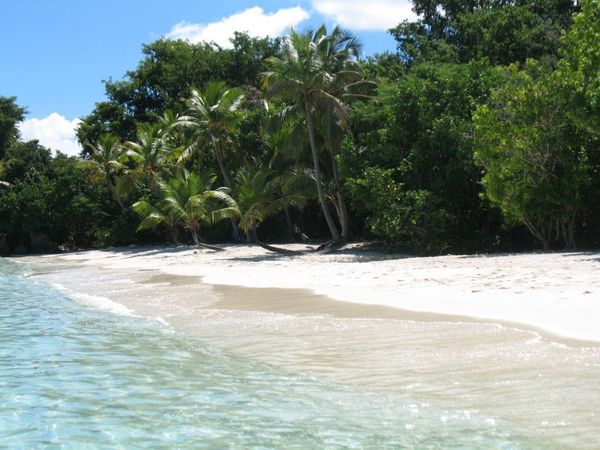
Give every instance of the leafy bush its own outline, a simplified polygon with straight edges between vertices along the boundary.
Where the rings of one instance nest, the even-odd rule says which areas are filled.
[[[439,253],[448,248],[450,244],[447,239],[448,231],[452,224],[453,217],[441,207],[441,201],[428,190],[407,190],[404,185],[395,180],[396,171],[392,169],[382,169],[370,167],[364,170],[361,178],[352,178],[347,180],[346,188],[350,194],[351,208],[367,212],[366,222],[372,234],[396,245],[421,254]]]

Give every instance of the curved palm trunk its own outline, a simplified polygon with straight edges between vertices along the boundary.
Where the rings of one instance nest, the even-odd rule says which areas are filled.
[[[107,175],[106,179],[108,187],[109,190],[111,194],[115,199],[123,212],[127,210],[126,209],[123,204],[120,198],[116,192],[115,186],[113,184],[110,178],[110,175]]]
[[[220,146],[217,142],[215,145],[215,155],[226,187],[232,190],[232,185],[230,180],[225,169],[222,151],[221,150]],[[240,241],[241,239],[239,228],[237,225],[237,221],[232,217],[230,220],[232,226],[234,241]]]
[[[269,251],[277,253],[283,255],[289,256],[302,254],[302,252],[291,250],[286,249],[269,245],[264,243],[259,240],[257,235],[256,226],[255,226],[250,229],[250,235],[252,236],[252,240],[258,245],[263,248]]]
[[[295,241],[294,230],[289,209],[287,206],[283,206],[285,207],[283,208],[286,221],[288,238],[291,241]]]
[[[314,129],[308,103],[306,99],[304,101],[304,106],[307,129],[309,136],[309,140],[315,173],[315,177],[319,200],[321,204],[324,215],[332,237],[334,241],[341,241],[341,236],[335,224],[327,205],[320,171],[319,162],[314,133]]]
[[[340,189],[340,185],[339,174],[335,158],[335,154],[333,150],[330,150],[331,161],[335,187],[336,191],[337,206],[336,211],[338,214],[339,221],[341,225],[341,234],[343,239],[347,240],[349,236],[349,221],[348,214],[344,199]]]
[[[333,253],[339,250],[345,246],[345,242],[341,241],[329,241],[319,246],[316,250],[317,252],[326,253]]]
[[[205,248],[216,251],[226,251],[223,248],[211,245],[205,243],[200,240],[197,234],[197,230],[193,229],[189,230],[191,231],[192,237],[194,242],[198,247]]]
[[[229,178],[226,172],[224,164],[223,156],[219,143],[215,144],[215,156],[217,160],[225,185],[231,190],[232,186]]]

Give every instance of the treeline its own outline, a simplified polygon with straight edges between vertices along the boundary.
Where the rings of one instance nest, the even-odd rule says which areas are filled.
[[[600,7],[597,0],[496,0],[413,0],[419,22],[405,22],[390,31],[397,43],[397,52],[360,59],[360,40],[342,29],[295,32],[281,39],[256,39],[237,33],[230,48],[161,39],[144,47],[144,59],[120,81],[106,80],[106,96],[83,121],[77,133],[84,150],[80,159],[53,156],[36,142],[19,142],[16,125],[26,112],[11,98],[0,98],[0,252],[51,250],[57,244],[70,248],[164,241],[190,242],[214,248],[208,242],[256,241],[274,251],[282,251],[261,241],[328,240],[333,247],[350,239],[377,239],[400,250],[426,254],[553,248],[597,247],[600,243],[599,165],[600,151]]]

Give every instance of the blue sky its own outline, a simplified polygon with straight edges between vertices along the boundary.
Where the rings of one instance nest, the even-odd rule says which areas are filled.
[[[323,23],[330,25],[338,24],[353,30],[363,41],[366,55],[395,49],[395,42],[385,30],[406,18],[413,19],[409,0],[302,0],[210,1],[188,0],[0,0],[0,15],[2,22],[0,29],[0,96],[16,96],[18,104],[27,108],[29,113],[21,128],[23,139],[39,139],[42,144],[74,154],[78,149],[74,141],[74,131],[78,118],[90,113],[96,102],[104,99],[104,88],[101,81],[110,78],[121,79],[127,70],[135,68],[142,56],[141,47],[163,36],[187,39],[191,41],[210,40],[226,45],[228,36],[237,28],[258,35],[281,35],[291,26],[301,29]]]

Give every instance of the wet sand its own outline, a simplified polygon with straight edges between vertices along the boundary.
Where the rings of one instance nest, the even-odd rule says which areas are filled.
[[[589,340],[574,339],[555,334],[532,326],[499,320],[493,321],[466,316],[406,310],[387,306],[366,304],[351,303],[335,300],[326,296],[315,294],[311,290],[299,289],[267,288],[250,288],[241,286],[223,285],[212,286],[219,295],[219,300],[212,304],[211,308],[241,311],[253,311],[271,313],[295,315],[326,315],[338,318],[355,319],[375,319],[398,320],[418,322],[467,323],[494,325],[501,325],[506,328],[534,332],[547,339],[573,347],[600,347],[600,342]],[[164,275],[159,278],[175,286],[190,283],[182,280],[189,277],[172,275]],[[155,280],[147,280],[149,284]]]

